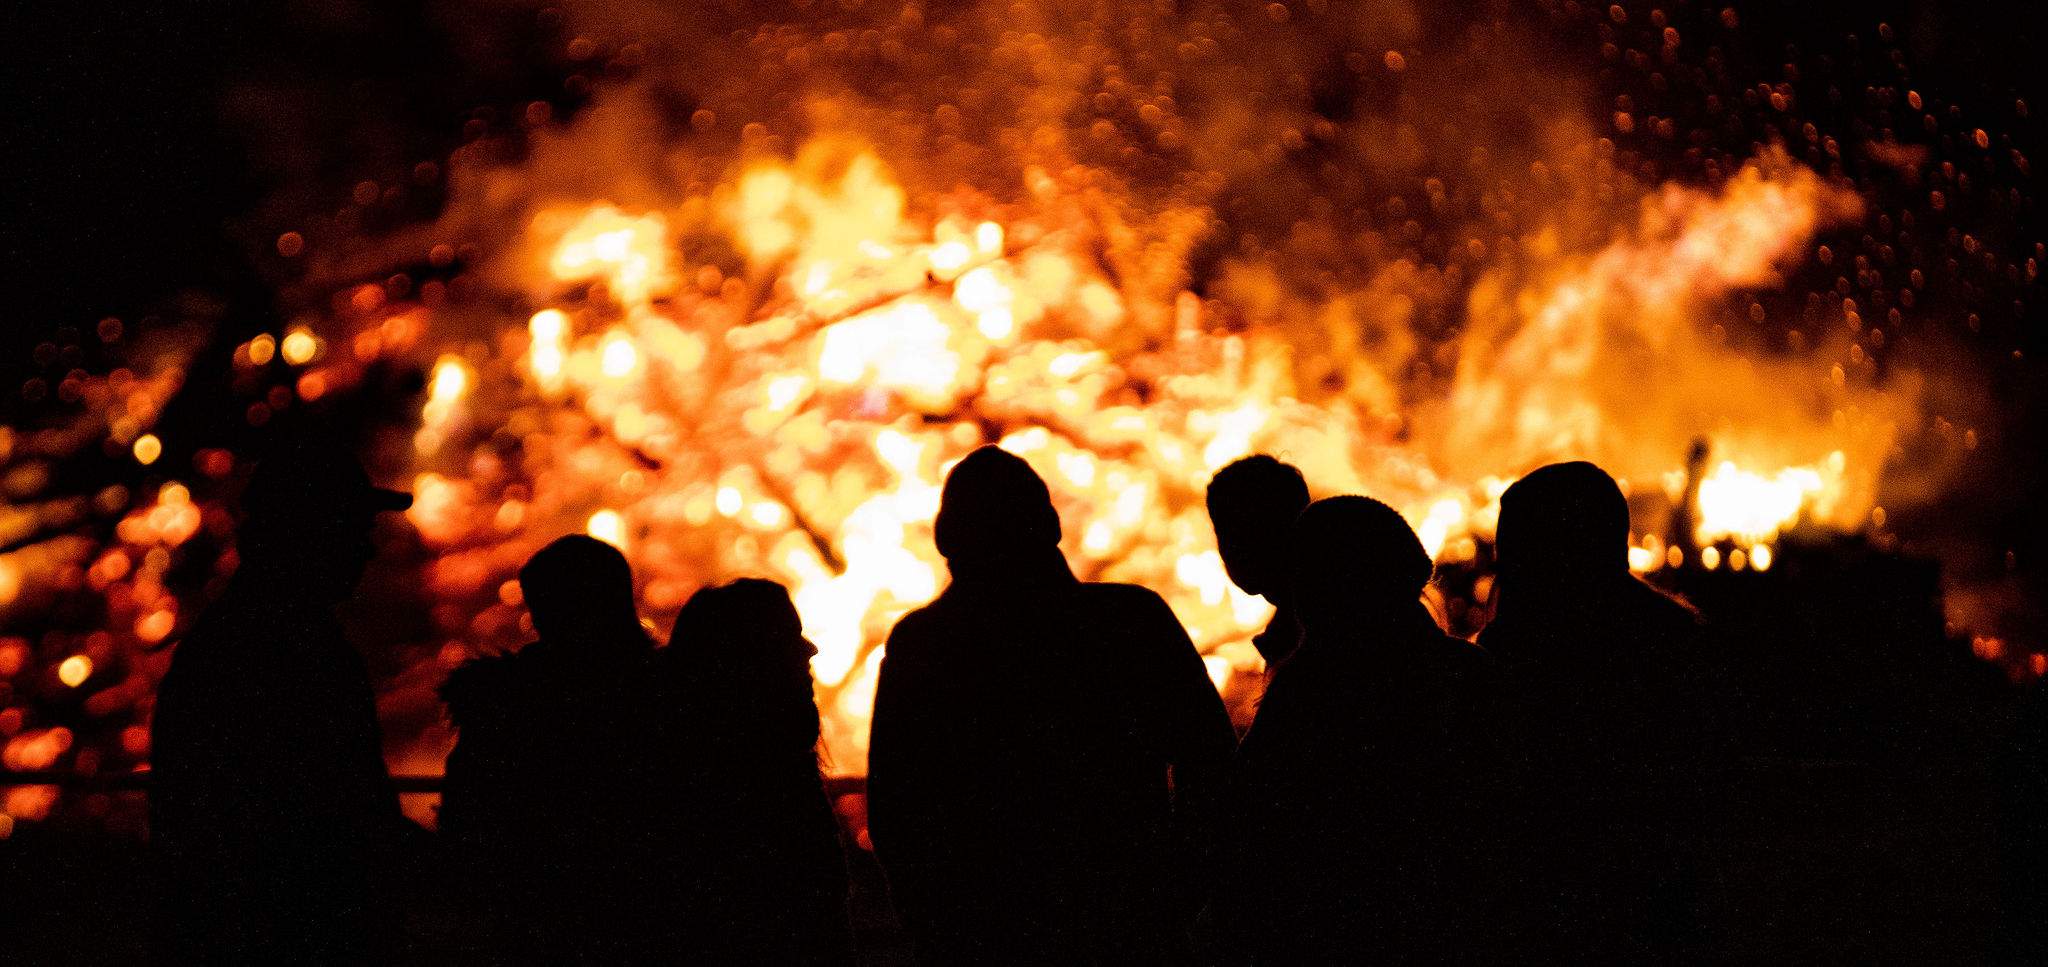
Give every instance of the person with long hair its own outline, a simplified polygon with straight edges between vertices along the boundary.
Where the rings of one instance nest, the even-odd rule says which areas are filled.
[[[658,656],[675,769],[670,825],[677,835],[669,862],[679,904],[673,920],[676,954],[690,961],[708,963],[840,964],[852,959],[847,872],[834,813],[824,790],[817,752],[820,730],[809,663],[816,652],[784,587],[769,580],[744,579],[695,592],[678,615],[670,644]]]

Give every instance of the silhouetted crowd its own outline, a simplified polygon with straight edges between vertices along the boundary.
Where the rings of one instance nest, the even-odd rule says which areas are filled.
[[[920,962],[935,964],[1672,962],[1696,950],[1697,806],[1721,759],[1696,613],[1627,570],[1628,508],[1615,482],[1591,463],[1553,464],[1521,478],[1500,500],[1496,613],[1476,644],[1447,635],[1422,600],[1434,566],[1411,527],[1387,505],[1360,495],[1311,500],[1299,471],[1269,456],[1247,457],[1215,475],[1207,502],[1229,578],[1277,608],[1255,644],[1271,670],[1253,723],[1240,741],[1189,637],[1162,598],[1144,587],[1079,581],[1060,552],[1061,526],[1044,482],[1017,456],[985,446],[947,475],[934,535],[952,578],[937,600],[902,617],[889,636],[873,705],[866,824],[896,912]],[[751,579],[698,591],[659,648],[636,613],[629,564],[610,544],[570,535],[535,553],[518,577],[538,640],[513,654],[471,660],[450,674],[442,693],[460,739],[447,761],[438,843],[456,874],[461,958],[477,963],[850,963],[856,958],[839,824],[821,778],[808,642],[784,587]],[[382,761],[369,679],[333,613],[368,565],[373,514],[407,506],[407,495],[376,489],[344,448],[306,440],[264,461],[249,486],[233,584],[180,645],[156,706],[152,818],[164,903],[160,950],[167,963],[388,962],[404,958],[386,870],[424,832],[402,819]]]

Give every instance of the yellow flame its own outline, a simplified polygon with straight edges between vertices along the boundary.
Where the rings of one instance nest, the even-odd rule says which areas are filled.
[[[470,382],[469,368],[460,356],[444,355],[437,362],[434,368],[430,388],[430,403],[451,405],[460,400],[466,393]]]
[[[558,309],[548,308],[534,313],[529,320],[529,336],[528,365],[535,378],[544,390],[554,391],[560,389],[565,361],[568,315]]]
[[[585,530],[588,535],[613,545],[623,551],[627,549],[624,519],[618,511],[607,508],[595,512],[586,520]]]
[[[555,278],[563,282],[601,281],[622,304],[637,305],[674,288],[666,218],[658,212],[632,216],[606,203],[591,208],[563,232],[552,250],[549,267]],[[540,220],[544,224],[560,220],[544,215]]]
[[[616,329],[606,335],[600,350],[600,368],[605,376],[614,379],[622,379],[632,374],[639,364],[639,354],[631,337],[624,330]]]
[[[1775,539],[1781,530],[1795,524],[1813,496],[1824,491],[1826,484],[1819,470],[1803,467],[1787,468],[1770,477],[1740,468],[1733,461],[1723,461],[1699,483],[1698,502],[1699,517],[1694,539],[1705,545],[1727,537],[1748,543]]]

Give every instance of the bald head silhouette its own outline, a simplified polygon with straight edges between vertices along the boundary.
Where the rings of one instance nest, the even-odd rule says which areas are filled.
[[[1302,623],[1311,634],[1330,634],[1413,609],[1433,572],[1433,563],[1409,524],[1385,503],[1362,496],[1337,496],[1316,501],[1303,510],[1288,533],[1291,582]]]
[[[1629,518],[1628,503],[1613,478],[1593,463],[1579,461],[1546,465],[1519,479],[1502,494],[1495,550],[1504,576],[1514,580],[1556,583],[1627,573]]]
[[[995,446],[984,446],[967,455],[948,475],[942,491],[940,509],[934,526],[937,549],[952,564],[984,562],[1021,557],[1056,548],[1061,538],[1061,526],[1045,483],[1024,460]]]
[[[520,587],[535,628],[542,640],[567,641],[603,641],[620,635],[637,637],[645,634],[639,622],[629,564],[618,549],[607,543],[581,534],[560,537],[533,555],[519,573]]]

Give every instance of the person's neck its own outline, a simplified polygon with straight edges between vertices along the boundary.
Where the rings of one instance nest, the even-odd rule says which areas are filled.
[[[315,608],[330,612],[348,597],[348,593],[339,591],[329,582],[291,567],[287,563],[246,562],[237,571],[230,585],[229,593],[274,606],[301,608]]]
[[[1309,643],[1322,642],[1324,647],[1355,648],[1376,654],[1384,653],[1390,644],[1408,639],[1439,635],[1443,632],[1426,607],[1419,600],[1358,609],[1334,620],[1308,626],[1305,638]]]
[[[1071,569],[1055,544],[1042,547],[1024,548],[986,555],[964,555],[948,559],[948,566],[954,585],[963,587],[1008,586],[1072,582],[1075,578]]]
[[[1603,569],[1578,571],[1571,579],[1526,575],[1504,581],[1501,586],[1495,621],[1552,620],[1599,614],[1608,607],[1616,593],[1627,590],[1636,580],[1626,569]]]

